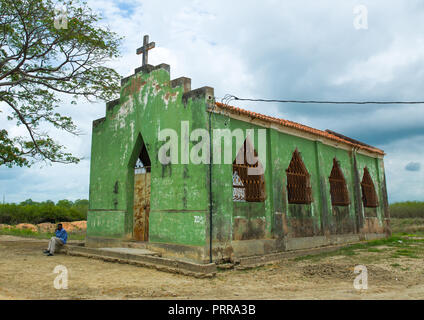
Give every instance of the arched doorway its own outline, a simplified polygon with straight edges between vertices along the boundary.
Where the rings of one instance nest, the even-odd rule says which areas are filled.
[[[148,241],[149,237],[149,224],[150,202],[151,180],[151,162],[144,143],[143,145],[140,154],[136,162],[134,174],[134,209],[133,207],[134,217],[133,225],[134,227],[133,234],[134,240],[141,241]]]

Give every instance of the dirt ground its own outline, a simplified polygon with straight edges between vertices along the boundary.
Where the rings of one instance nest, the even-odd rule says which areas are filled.
[[[42,252],[47,242],[43,242],[9,236],[0,236],[0,299],[424,299],[424,241],[415,245],[413,257],[402,255],[402,248],[383,246],[367,250],[361,249],[350,251],[344,255],[323,255],[311,258],[285,260],[277,264],[248,270],[234,270],[220,271],[214,279],[198,279],[130,265],[112,263],[60,254],[47,258]],[[368,290],[357,291],[353,286],[355,265],[365,265],[368,270]],[[65,265],[69,271],[68,290],[55,290],[53,283],[57,274],[52,272],[57,265]]]

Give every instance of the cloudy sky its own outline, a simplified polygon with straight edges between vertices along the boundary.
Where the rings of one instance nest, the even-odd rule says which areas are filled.
[[[149,64],[167,63],[171,65],[171,78],[186,76],[192,78],[192,87],[213,86],[218,100],[228,93],[239,97],[281,99],[374,100],[424,100],[424,2],[420,0],[399,1],[391,0],[350,1],[318,0],[300,1],[280,0],[244,1],[98,0],[88,0],[88,4],[104,17],[104,22],[115,32],[124,37],[121,57],[110,64],[123,76],[129,76],[141,63],[141,58],[134,53],[142,43],[142,36],[147,33],[157,46],[149,55]],[[385,164],[390,202],[409,200],[424,200],[424,105],[301,105],[234,102],[236,106],[302,123],[320,129],[331,129],[380,148],[386,151]],[[73,117],[84,135],[76,138],[60,132],[54,134],[72,153],[85,158],[79,165],[36,165],[31,168],[0,168],[0,197],[5,196],[7,202],[19,202],[29,198],[37,201],[88,198],[91,125],[93,120],[104,116],[105,104],[89,104],[82,101],[76,106],[64,104],[62,110]],[[368,28],[357,29],[354,24],[365,26],[354,9],[359,5],[364,5],[368,13]],[[21,130],[0,117],[0,126],[6,127],[12,134]]]

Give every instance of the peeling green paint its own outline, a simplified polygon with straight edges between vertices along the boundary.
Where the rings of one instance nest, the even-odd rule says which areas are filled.
[[[151,186],[150,236],[152,241],[166,241],[183,244],[198,245],[205,243],[206,225],[204,217],[198,224],[190,224],[187,211],[194,210],[206,212],[208,195],[206,181],[207,165],[162,165],[158,160],[158,151],[162,143],[156,139],[160,128],[174,129],[180,134],[182,121],[189,121],[191,128],[206,128],[205,100],[188,101],[185,106],[182,101],[183,87],[171,88],[169,72],[160,68],[149,73],[138,73],[125,84],[121,91],[120,103],[107,110],[105,120],[93,128],[92,153],[90,184],[90,209],[113,210],[122,210],[125,214],[125,219],[117,221],[127,238],[132,238],[134,170],[135,163],[144,143],[150,158],[152,167]],[[95,230],[88,227],[88,236],[101,233],[101,225]],[[117,180],[122,192],[114,193],[114,187]],[[105,236],[109,233],[105,229]]]
[[[228,247],[235,240],[298,238],[336,234],[359,233],[367,219],[377,219],[377,223],[382,226],[384,218],[388,217],[387,198],[383,160],[351,149],[301,135],[296,135],[269,127],[264,127],[249,120],[243,121],[225,114],[206,112],[211,103],[208,96],[202,95],[202,91],[192,91],[190,96],[184,93],[185,85],[172,87],[169,72],[166,68],[158,68],[149,73],[139,72],[124,82],[119,100],[109,103],[106,109],[106,118],[93,121],[92,151],[90,181],[90,207],[87,236],[124,238],[131,239],[133,230],[134,166],[144,143],[151,161],[151,188],[149,234],[149,242],[197,246],[208,252],[210,219],[210,191],[212,195],[212,239],[217,244]],[[226,129],[233,130],[240,129],[245,133],[251,129],[265,129],[267,138],[266,159],[259,158],[266,166],[265,175],[266,200],[261,203],[240,203],[232,201],[232,164],[212,164],[212,190],[209,190],[209,164],[181,163],[183,156],[179,139],[178,154],[179,164],[162,165],[158,159],[158,152],[164,142],[158,140],[159,129],[174,129],[180,138],[182,134],[181,121],[187,122],[189,133],[196,129]],[[296,147],[310,175],[313,203],[306,205],[288,204],[286,171]],[[329,179],[335,157],[338,161],[346,181],[350,200],[350,205],[333,207],[331,202]],[[373,180],[379,200],[379,208],[364,208],[356,179],[356,172],[360,182],[366,166]],[[237,143],[234,137],[230,144],[212,151],[224,157],[225,149],[232,147],[232,159],[234,159],[243,142]],[[258,149],[258,137],[256,133],[252,145]],[[196,142],[189,142],[188,151],[192,150]]]

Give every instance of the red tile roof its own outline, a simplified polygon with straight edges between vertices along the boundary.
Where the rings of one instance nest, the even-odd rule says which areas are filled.
[[[353,142],[342,138],[331,133],[313,128],[291,121],[279,118],[277,118],[250,111],[236,107],[227,105],[222,103],[216,102],[216,106],[221,109],[229,112],[233,114],[243,115],[248,116],[252,118],[256,118],[270,123],[274,123],[282,126],[295,129],[300,131],[309,133],[317,136],[322,137],[351,146],[374,153],[382,155],[385,155],[384,151],[380,149],[370,146],[363,144]]]

